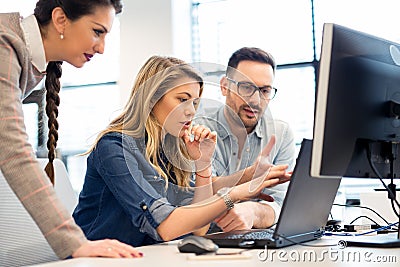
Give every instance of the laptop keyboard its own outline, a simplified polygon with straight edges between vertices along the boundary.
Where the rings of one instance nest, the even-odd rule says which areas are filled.
[[[229,239],[233,239],[252,240],[273,240],[273,237],[274,229],[264,229],[266,230],[258,231],[253,231],[243,234],[236,234],[230,235],[225,238]]]

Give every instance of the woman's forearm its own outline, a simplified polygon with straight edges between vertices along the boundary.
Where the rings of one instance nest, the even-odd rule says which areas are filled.
[[[215,176],[212,178],[213,182],[213,192],[215,193],[220,189],[224,187],[232,187],[236,185],[242,184],[251,180],[252,174],[251,176],[249,172],[247,167],[246,169],[241,170],[230,175],[224,176],[218,176],[220,177]]]
[[[194,196],[192,202],[192,204],[194,204],[209,198],[214,194],[213,190],[212,179],[212,172],[211,167],[208,167],[208,168],[195,172],[196,179],[195,186]]]
[[[218,196],[212,196],[212,197],[198,203],[177,208],[161,223],[157,229],[158,233],[164,241],[169,241],[186,234],[194,232],[198,234],[207,230],[206,226],[222,213],[226,211],[226,206],[222,198]]]

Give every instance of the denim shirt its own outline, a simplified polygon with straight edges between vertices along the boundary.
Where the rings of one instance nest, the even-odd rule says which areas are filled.
[[[82,228],[88,239],[93,240],[108,238],[117,239],[125,243],[135,246],[147,245],[163,241],[156,229],[176,207],[191,204],[194,191],[180,188],[169,181],[167,189],[165,181],[149,163],[144,156],[145,144],[144,139],[137,139],[121,133],[109,133],[101,138],[87,160],[87,168],[84,185],[79,197],[79,202],[73,214],[76,223]]]

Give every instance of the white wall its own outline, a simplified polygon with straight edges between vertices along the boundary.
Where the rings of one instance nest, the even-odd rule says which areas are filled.
[[[37,0],[22,0],[10,1],[6,1],[2,0],[0,7],[0,13],[13,12],[18,12],[23,16],[25,17],[33,13]]]
[[[121,92],[121,105],[125,104],[129,96],[135,78],[140,68],[151,55],[175,56],[187,61],[191,61],[190,16],[190,0],[125,0],[123,12],[120,16],[121,42],[120,73],[119,85]],[[178,28],[173,26],[178,24]]]

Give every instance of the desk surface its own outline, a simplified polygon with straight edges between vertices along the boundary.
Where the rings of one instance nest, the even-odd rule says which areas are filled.
[[[288,266],[287,264],[298,266],[322,265],[325,266],[375,266],[386,267],[399,266],[400,262],[400,249],[378,249],[349,247],[341,248],[337,246],[331,247],[320,247],[292,246],[281,249],[267,250],[254,249],[244,252],[249,256],[241,259],[202,259],[191,254],[183,254],[179,252],[176,246],[176,242],[169,242],[171,243],[141,247],[137,249],[144,253],[144,257],[139,259],[119,259],[97,258],[82,258],[53,262],[34,266],[36,267],[105,267],[116,266],[120,267],[143,266],[173,266],[177,267],[182,266],[207,266],[211,267],[216,266],[220,267],[225,266],[233,267],[240,266],[272,266]],[[326,238],[308,243],[306,244],[320,245],[337,244],[340,239],[333,237]],[[225,250],[233,251],[235,249],[223,249]]]

